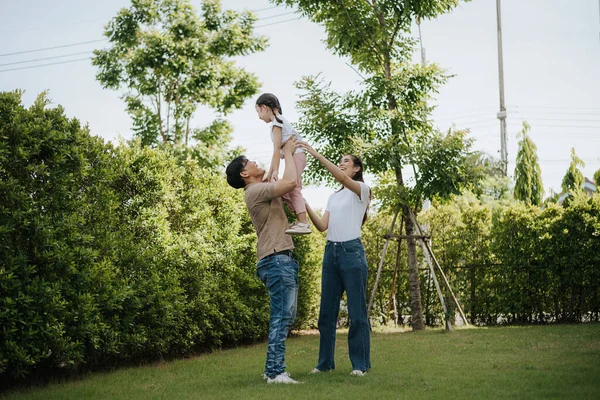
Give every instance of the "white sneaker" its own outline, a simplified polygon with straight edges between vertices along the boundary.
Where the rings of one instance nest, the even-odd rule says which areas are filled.
[[[312,374],[317,374],[323,372],[317,368],[315,368],[309,373]]]
[[[268,378],[267,381],[268,384],[276,383],[277,384],[281,383],[282,384],[298,384],[299,382],[294,380],[290,377],[289,373],[285,372],[280,374],[274,378]]]
[[[299,235],[308,234],[312,233],[310,226],[308,223],[295,222],[290,225],[289,229],[285,231],[286,234],[291,235]]]
[[[364,376],[368,373],[365,371],[357,370],[353,370],[350,374],[350,375],[355,376]]]
[[[268,377],[264,372],[261,377],[263,380],[268,380]]]

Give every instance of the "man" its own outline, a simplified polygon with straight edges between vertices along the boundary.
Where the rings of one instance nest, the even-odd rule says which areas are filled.
[[[270,321],[266,362],[263,378],[267,379],[267,383],[278,383],[293,384],[298,383],[285,372],[285,342],[290,328],[295,320],[298,289],[298,263],[291,257],[294,247],[291,237],[285,234],[288,224],[281,197],[296,188],[296,171],[293,154],[297,146],[296,138],[290,138],[284,146],[285,171],[282,178],[273,182],[263,182],[265,171],[243,156],[237,157],[226,168],[227,182],[235,189],[245,188],[245,202],[258,238],[257,245],[257,274],[268,290],[270,298]]]

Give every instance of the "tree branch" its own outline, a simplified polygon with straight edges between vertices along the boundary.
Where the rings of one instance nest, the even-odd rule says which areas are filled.
[[[355,69],[352,65],[347,62],[345,64],[347,65],[357,73],[363,80],[363,81],[367,79],[361,75],[359,71]]]
[[[159,121],[159,132],[163,141],[163,143],[167,143],[167,138],[164,131],[162,120],[161,106],[162,102],[161,95],[160,84],[158,84],[157,87],[158,91],[157,92],[156,99],[157,109],[157,113]],[[160,78],[157,78],[158,82],[160,83]]]
[[[169,102],[171,101],[167,102],[167,117],[166,115],[167,123],[166,121],[167,127],[166,125],[167,131],[169,131],[170,125],[171,102]]]
[[[382,60],[378,51],[378,49],[369,42],[366,41],[362,39],[361,38],[361,42],[366,44],[373,52],[380,64],[380,66],[384,67],[384,60]],[[342,7],[350,23],[358,33],[361,33],[354,23],[350,15],[349,14],[346,6],[344,0],[337,0],[342,3]],[[365,35],[361,35],[362,38]]]
[[[188,144],[189,132],[190,121],[191,117],[187,117],[186,127],[185,140],[185,146],[187,147]]]
[[[398,15],[395,27],[393,28],[393,32],[391,37],[390,40],[389,47],[392,48],[397,34],[401,26],[402,18],[402,14],[403,10],[401,8],[397,10],[398,14]]]

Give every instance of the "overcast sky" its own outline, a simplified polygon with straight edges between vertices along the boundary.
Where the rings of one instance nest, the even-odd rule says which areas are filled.
[[[508,137],[509,175],[513,174],[517,145],[516,135],[525,119],[532,126],[531,135],[537,145],[546,193],[551,189],[560,192],[560,183],[569,163],[570,148],[574,147],[579,157],[585,161],[584,175],[591,178],[600,165],[600,13],[598,0],[502,0],[502,12],[506,103],[508,110]],[[125,0],[107,0],[100,2],[65,0],[54,2],[36,0],[0,1],[0,90],[26,89],[24,100],[28,106],[41,90],[49,90],[53,102],[64,106],[68,115],[89,123],[92,133],[111,141],[120,136],[130,138],[131,123],[117,92],[102,89],[95,79],[96,70],[87,59],[93,49],[105,46],[103,42],[17,54],[12,53],[103,39],[103,26],[120,8],[129,6]],[[422,35],[427,61],[437,63],[455,76],[441,89],[433,117],[439,129],[446,129],[454,123],[458,128],[469,128],[476,141],[475,148],[498,156],[500,146],[499,123],[495,116],[499,108],[498,71],[495,0],[477,0],[462,5],[451,13],[422,24]],[[298,93],[293,84],[303,76],[321,73],[339,92],[359,88],[360,77],[339,57],[331,55],[322,42],[325,36],[322,28],[292,13],[290,9],[275,6],[265,0],[224,0],[224,8],[257,10],[259,18],[257,31],[269,37],[270,46],[266,51],[239,59],[240,65],[257,74],[262,84],[262,91],[275,93],[280,99],[286,115],[292,122],[299,118],[294,108]],[[246,147],[248,157],[268,165],[271,147],[267,126],[256,117],[253,98],[247,100],[243,108],[229,115],[235,129],[233,144]],[[324,207],[331,190],[326,188],[305,188],[304,195],[315,207]],[[195,126],[207,125],[214,117],[208,110],[199,110],[194,119]],[[80,59],[86,60],[33,68],[26,67]],[[65,57],[20,63],[24,61],[71,54]]]

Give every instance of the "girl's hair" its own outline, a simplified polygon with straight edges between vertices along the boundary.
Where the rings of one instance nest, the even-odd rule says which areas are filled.
[[[354,166],[357,166],[361,169],[355,173],[351,178],[355,181],[359,181],[364,183],[363,173],[364,169],[364,166],[362,160],[358,157],[352,154],[348,154],[348,155],[352,161]],[[363,218],[362,224],[363,226],[367,219],[368,210],[368,206],[367,209]],[[371,199],[371,190],[369,194],[369,195]],[[341,191],[344,187],[342,185]]]
[[[279,110],[279,114],[283,114],[281,105],[277,97],[270,93],[264,93],[257,98],[256,105],[261,106],[263,105],[271,109],[276,119],[280,124],[284,122],[278,118],[276,112],[275,114],[275,109]]]

